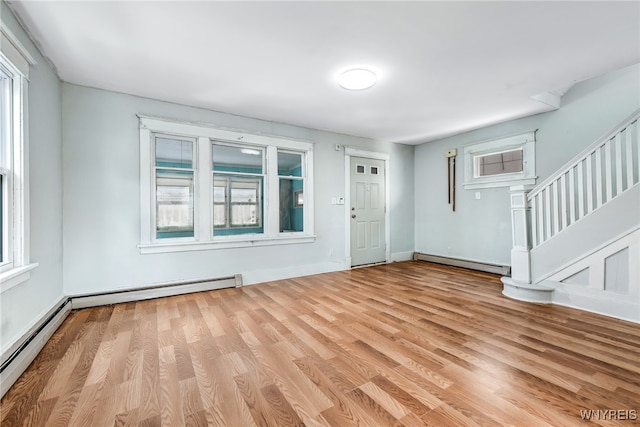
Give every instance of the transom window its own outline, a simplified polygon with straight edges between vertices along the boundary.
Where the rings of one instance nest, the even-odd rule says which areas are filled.
[[[303,242],[314,240],[312,210],[308,208],[312,201],[312,143],[229,131],[212,127],[141,117],[141,239],[140,250],[144,253]]]
[[[464,189],[473,189],[520,185],[534,185],[536,180],[535,169],[535,131],[498,139],[471,144],[464,147]]]
[[[479,177],[514,173],[523,172],[523,148],[517,148],[518,149],[504,151],[499,153],[474,156],[474,171],[475,177]]]

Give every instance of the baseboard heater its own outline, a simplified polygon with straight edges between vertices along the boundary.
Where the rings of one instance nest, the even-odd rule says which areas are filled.
[[[242,286],[242,278],[241,274],[228,277],[212,279],[206,279],[178,282],[142,287],[111,291],[107,292],[71,296],[72,304],[72,308],[74,309],[144,300],[168,296],[172,296],[186,294],[190,293]]]
[[[492,264],[475,261],[431,255],[415,252],[413,256],[413,261],[423,261],[446,265],[497,274],[504,276],[510,276],[511,272],[511,267],[509,266]]]
[[[35,358],[50,338],[66,318],[71,311],[71,299],[67,297],[63,299],[60,303],[43,316],[40,322],[35,325],[19,340],[6,351],[2,355],[2,362],[0,366],[0,398],[4,395],[31,363]]]
[[[1,355],[0,374],[0,398],[4,395],[35,358],[53,334],[67,317],[71,310],[75,309],[150,299],[169,296],[234,287],[241,287],[243,283],[241,273],[233,276],[213,279],[204,279],[178,282],[106,292],[70,296],[64,297],[60,303],[43,316],[41,320],[35,325],[20,339]]]

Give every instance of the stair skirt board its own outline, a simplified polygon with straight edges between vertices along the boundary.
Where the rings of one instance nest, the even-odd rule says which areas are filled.
[[[2,363],[0,367],[0,398],[6,393],[33,361],[50,338],[55,332],[73,309],[90,307],[179,295],[190,293],[242,286],[242,277],[239,273],[230,277],[192,281],[168,283],[159,285],[107,292],[65,297],[62,302],[45,314],[37,324],[5,352],[1,356]]]
[[[546,280],[540,285],[555,289],[552,295],[552,303],[558,305],[569,307],[636,323],[640,323],[640,295],[635,295],[619,294],[619,293],[601,290],[584,288],[579,285],[570,285],[563,283]]]
[[[413,258],[414,261],[418,260],[451,266],[497,274],[504,276],[510,275],[511,271],[511,267],[509,266],[499,265],[455,258],[446,257],[415,252]]]

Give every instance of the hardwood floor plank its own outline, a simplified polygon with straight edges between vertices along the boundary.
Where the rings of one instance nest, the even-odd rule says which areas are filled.
[[[237,427],[270,426],[477,426],[525,426],[638,425],[640,393],[640,329],[638,325],[564,307],[535,305],[504,298],[498,276],[421,262],[403,262],[272,282],[244,288],[235,288],[73,311],[0,403],[0,426],[218,426]],[[607,411],[611,409],[637,415],[635,420],[583,419],[584,411]]]

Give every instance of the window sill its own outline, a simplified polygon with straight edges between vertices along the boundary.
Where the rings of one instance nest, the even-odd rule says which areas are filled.
[[[0,273],[0,293],[3,293],[8,290],[26,281],[30,278],[30,272],[38,266],[38,263],[33,263],[25,266],[14,268],[5,272]]]
[[[300,235],[298,236],[283,236],[275,238],[258,237],[251,239],[236,239],[227,238],[213,241],[203,242],[197,242],[193,241],[187,242],[173,242],[161,243],[143,244],[137,245],[141,254],[150,254],[174,252],[182,252],[204,250],[210,250],[254,247],[311,243],[315,241],[316,235]]]
[[[491,188],[504,187],[509,187],[513,186],[522,185],[528,186],[535,185],[537,177],[534,177],[503,180],[489,180],[482,182],[475,182],[463,183],[464,190],[479,189]]]

